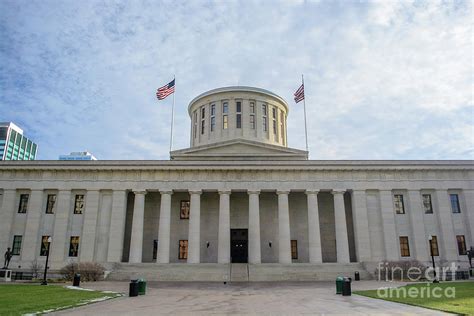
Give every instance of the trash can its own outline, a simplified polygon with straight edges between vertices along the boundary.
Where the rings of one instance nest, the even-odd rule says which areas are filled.
[[[355,274],[355,279],[354,277],[355,281],[360,281],[360,275],[358,271],[356,271]]]
[[[339,276],[339,277],[336,278],[336,294],[342,294],[342,293],[344,278]]]
[[[134,297],[138,296],[138,280],[131,280],[130,284],[129,285],[129,295],[130,297]]]
[[[73,282],[73,286],[78,287],[80,286],[80,279],[81,275],[77,273],[75,274],[74,275]]]
[[[138,282],[138,295],[145,295],[146,293],[146,280],[142,279],[139,279]]]
[[[343,279],[342,294],[344,296],[351,296],[351,278],[345,278]]]

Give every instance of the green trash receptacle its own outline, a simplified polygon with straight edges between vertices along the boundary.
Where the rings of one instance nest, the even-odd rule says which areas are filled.
[[[146,280],[142,279],[139,279],[138,282],[138,295],[145,295],[146,293]]]
[[[336,278],[336,294],[342,294],[343,288],[344,278],[340,276]]]

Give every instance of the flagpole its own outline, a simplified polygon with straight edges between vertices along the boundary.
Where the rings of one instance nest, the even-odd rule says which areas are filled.
[[[175,75],[174,77],[174,89],[175,89],[173,93],[173,100],[172,109],[171,120],[170,145],[170,159],[171,157],[172,146],[173,140],[173,134],[174,118],[174,114],[175,98],[176,88]]]
[[[307,126],[306,111],[306,107],[305,103],[306,95],[304,95],[303,99],[304,103],[304,115],[305,131],[306,149],[307,153],[309,151],[308,146]],[[302,82],[304,94],[307,94],[306,93],[306,91],[304,91],[304,78],[302,73]]]

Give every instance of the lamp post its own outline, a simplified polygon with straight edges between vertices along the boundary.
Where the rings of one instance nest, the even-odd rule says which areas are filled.
[[[429,240],[430,252],[432,260],[432,264],[433,268],[434,278],[433,283],[439,283],[439,281],[437,279],[435,264],[434,256],[433,252],[432,241],[432,235],[429,235]]]
[[[47,285],[47,275],[48,265],[49,257],[50,247],[52,240],[52,238],[50,237],[48,237],[47,242],[46,260],[44,275],[43,281],[42,281],[41,285]]]

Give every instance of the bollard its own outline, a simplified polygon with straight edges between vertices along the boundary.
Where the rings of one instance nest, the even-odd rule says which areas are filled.
[[[78,287],[80,286],[80,279],[81,275],[77,273],[75,274],[74,275],[73,282],[73,286]]]
[[[358,271],[356,271],[355,274],[355,279],[354,277],[355,281],[360,281],[360,275]]]
[[[342,295],[345,296],[351,296],[351,278],[347,278],[347,277],[343,279]]]
[[[129,297],[134,297],[138,296],[138,280],[131,280],[130,284],[129,285]]]

